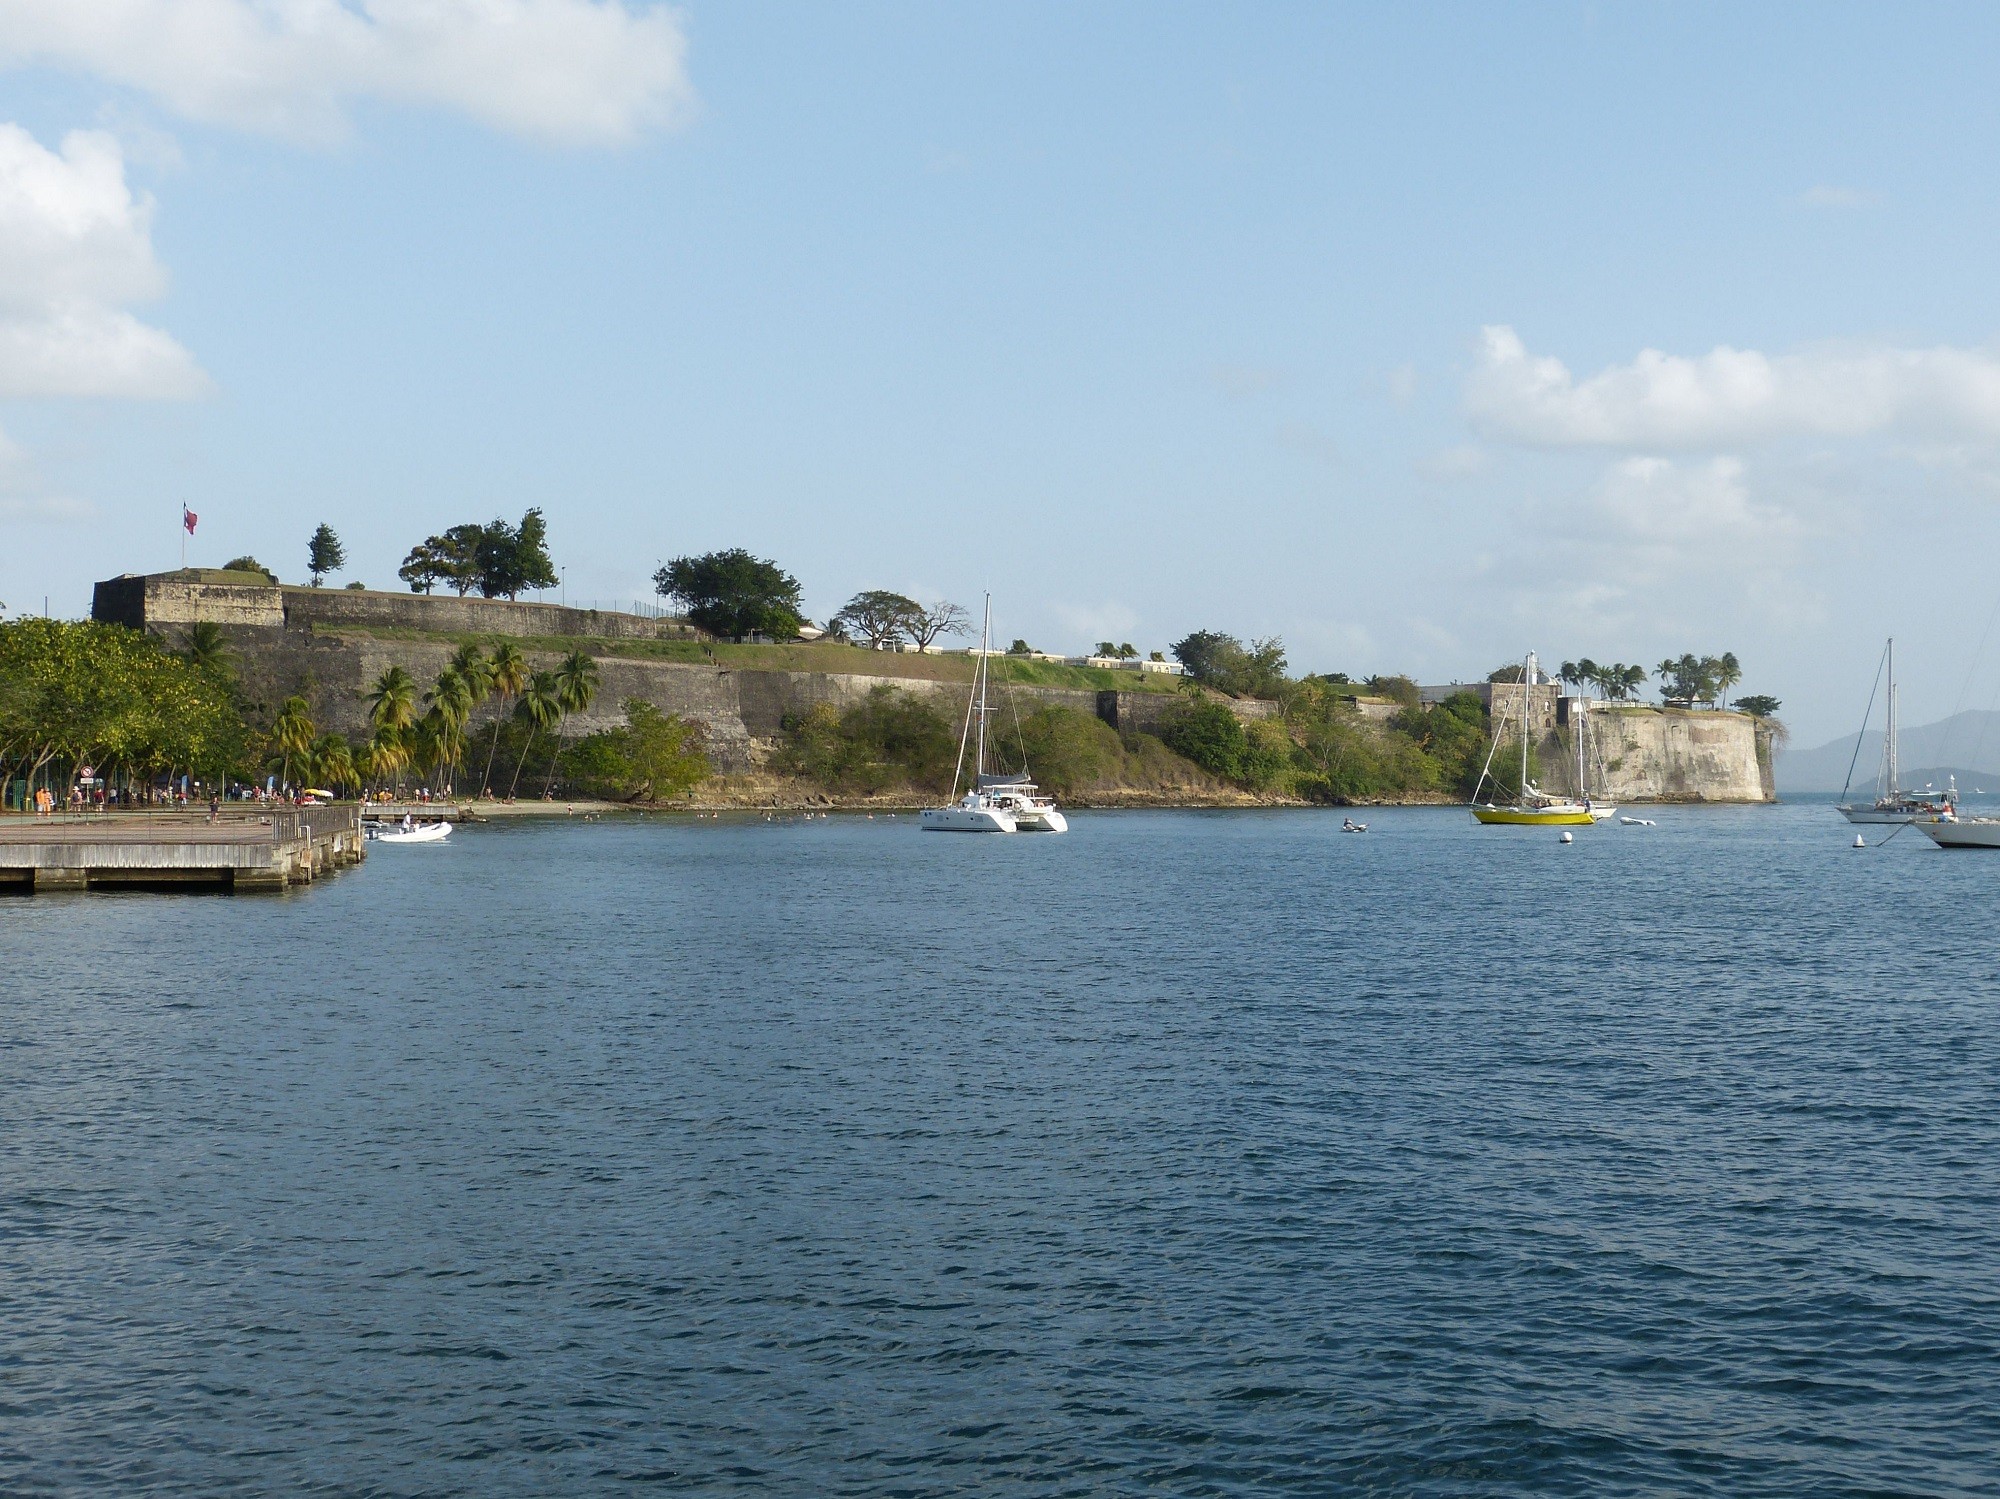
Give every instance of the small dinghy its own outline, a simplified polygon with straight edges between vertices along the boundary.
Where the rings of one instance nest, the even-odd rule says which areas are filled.
[[[1620,825],[1631,826],[1652,827],[1657,826],[1656,821],[1649,819],[1644,819],[1621,815],[1619,819]]]
[[[367,830],[367,838],[372,842],[406,844],[439,842],[450,836],[452,829],[450,822],[440,821],[418,824],[406,816],[400,824],[374,824]]]
[[[1368,829],[1366,823],[1359,823],[1350,818],[1344,818],[1341,832],[1346,833],[1365,833]]]

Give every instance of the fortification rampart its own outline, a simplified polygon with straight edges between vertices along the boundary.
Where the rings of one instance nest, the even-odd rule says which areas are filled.
[[[683,619],[573,608],[557,604],[369,590],[308,588],[256,582],[254,574],[191,569],[176,573],[121,577],[96,584],[92,617],[138,629],[175,630],[203,621],[234,627],[311,629],[317,627],[400,629],[434,634],[615,639],[703,638],[700,631]]]

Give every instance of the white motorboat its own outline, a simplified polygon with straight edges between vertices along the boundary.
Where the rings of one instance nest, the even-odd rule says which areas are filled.
[[[2000,848],[2000,818],[1977,817],[1963,818],[1954,811],[1934,820],[1919,822],[1920,829],[1942,848]]]
[[[1882,758],[1877,777],[1877,797],[1871,804],[1848,803],[1847,797],[1852,786],[1853,761],[1838,809],[1852,824],[1928,823],[1954,813],[1958,799],[1954,780],[1941,797],[1904,792],[1899,783],[1897,688],[1893,665],[1893,637],[1886,643],[1882,669],[1887,677],[1886,718]],[[1861,732],[1864,736],[1874,700],[1872,691]],[[1856,758],[1861,744],[1857,738]]]
[[[382,824],[370,824],[365,831],[368,841],[381,843],[410,844],[439,842],[449,837],[453,826],[447,821],[416,823],[406,815],[400,823]]]
[[[986,726],[990,652],[991,600],[987,595],[979,656],[953,783],[953,802],[945,807],[923,809],[920,824],[923,830],[992,833],[1037,832],[1066,833],[1068,823],[1052,798],[1042,793],[1024,769],[1018,774],[986,774]],[[972,788],[960,797],[957,790],[964,777],[968,747],[973,748]]]

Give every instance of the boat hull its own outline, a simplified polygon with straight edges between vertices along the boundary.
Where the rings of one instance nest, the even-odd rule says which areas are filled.
[[[1924,822],[1919,824],[1920,829],[1942,848],[1983,848],[2000,849],[2000,819],[1962,819],[1951,821]]]
[[[1016,831],[1025,832],[1065,833],[1069,828],[1064,814],[1053,808],[1045,808],[1015,815]]]
[[[1012,833],[1016,831],[1015,819],[1006,812],[988,807],[955,806],[927,809],[922,812],[921,827],[926,831],[979,833]]]
[[[1851,807],[1840,807],[1840,811],[1851,823],[1876,825],[1889,824],[1905,824],[1915,822],[1928,822],[1938,815],[1935,810],[1909,811]]]
[[[1595,820],[1590,809],[1578,808],[1534,809],[1510,807],[1475,806],[1471,810],[1476,820],[1485,825],[1528,826],[1594,826]]]

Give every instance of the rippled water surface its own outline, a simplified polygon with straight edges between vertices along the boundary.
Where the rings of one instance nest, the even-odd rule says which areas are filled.
[[[1967,1494],[2000,1489],[2000,1017],[1993,922],[2000,856],[1938,854],[1914,834],[1865,853],[1825,807],[1659,812],[1657,829],[1479,830],[1463,812],[1376,812],[1360,838],[1323,814],[1079,814],[1068,838],[921,837],[911,820],[550,822],[471,828],[443,847],[377,850],[362,868],[285,898],[95,895],[0,902],[0,1492],[542,1494],[656,1488],[801,1494]]]

